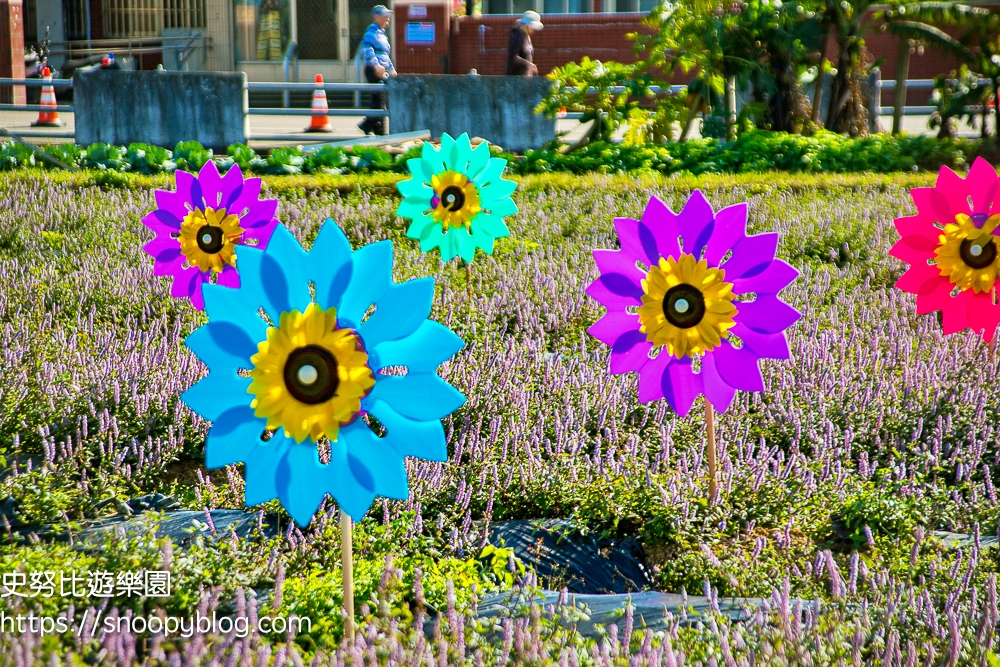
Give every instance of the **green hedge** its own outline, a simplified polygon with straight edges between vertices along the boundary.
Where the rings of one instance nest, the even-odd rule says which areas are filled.
[[[598,142],[570,152],[555,147],[528,151],[523,157],[492,149],[493,154],[509,159],[511,173],[522,175],[556,172],[583,173],[623,173],[646,172],[698,175],[774,171],[832,173],[869,172],[885,173],[939,169],[942,164],[953,168],[965,167],[981,154],[995,163],[1000,160],[993,140],[939,139],[925,136],[877,134],[866,138],[853,139],[824,131],[810,136],[754,131],[728,143],[711,138],[661,145],[633,145]],[[42,151],[63,163],[84,169],[147,174],[170,173],[176,170],[196,171],[211,159],[224,171],[236,163],[247,173],[278,175],[404,172],[406,160],[419,155],[419,147],[397,156],[379,148],[358,146],[348,149],[328,145],[307,153],[297,146],[271,150],[265,158],[243,143],[230,146],[225,156],[216,156],[195,141],[178,144],[173,151],[145,144],[132,144],[126,147],[98,143],[85,148],[71,145],[44,146]],[[11,141],[0,146],[0,171],[32,166],[56,168],[27,147]]]

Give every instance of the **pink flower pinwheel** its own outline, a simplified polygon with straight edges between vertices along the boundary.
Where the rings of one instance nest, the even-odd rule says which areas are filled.
[[[1000,319],[1000,307],[997,303],[997,282],[1000,277],[1000,255],[997,238],[1000,234],[1000,179],[992,166],[982,158],[977,158],[965,179],[946,167],[941,167],[935,187],[915,188],[911,193],[918,215],[894,219],[894,223],[901,237],[889,254],[911,265],[896,284],[899,289],[916,294],[917,313],[921,315],[941,310],[944,335],[970,328],[987,342],[993,341]]]
[[[784,332],[801,314],[778,298],[778,293],[798,276],[798,271],[775,257],[779,234],[746,235],[747,204],[729,206],[716,214],[702,193],[696,189],[678,215],[655,197],[650,199],[641,220],[615,219],[621,250],[594,250],[594,257],[602,275],[588,287],[586,292],[609,310],[588,332],[611,347],[610,371],[615,374],[637,371],[640,403],[664,398],[681,417],[686,415],[700,393],[721,413],[730,407],[736,390],[761,391],[765,388],[757,360],[764,358],[785,359],[791,356]]]
[[[196,177],[184,171],[176,172],[176,192],[155,190],[157,208],[141,220],[157,237],[143,247],[155,259],[154,275],[174,277],[170,296],[188,299],[198,311],[204,307],[201,285],[207,282],[230,287],[240,286],[236,265],[237,245],[251,245],[263,250],[278,222],[274,215],[277,207],[277,200],[263,200],[259,198],[262,182],[259,178],[244,179],[240,168],[234,165],[221,177],[215,164],[209,160]]]

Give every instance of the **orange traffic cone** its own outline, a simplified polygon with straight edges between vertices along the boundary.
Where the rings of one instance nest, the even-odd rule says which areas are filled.
[[[31,126],[61,127],[64,123],[59,118],[58,112],[56,111],[57,103],[54,88],[51,84],[51,72],[47,66],[43,70],[43,79],[50,85],[43,85],[41,95],[40,105],[43,107],[51,107],[53,111],[40,110],[38,118]]]
[[[330,123],[327,113],[329,109],[326,94],[323,88],[324,81],[321,74],[315,75],[315,84],[318,86],[313,95],[311,107],[313,113],[310,124],[305,130],[307,132],[332,132],[333,128]]]

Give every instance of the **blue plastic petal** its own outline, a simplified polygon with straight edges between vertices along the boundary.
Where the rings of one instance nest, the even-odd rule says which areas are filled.
[[[426,182],[430,183],[433,175],[440,173],[445,170],[444,159],[444,154],[428,142],[423,145],[422,152],[422,158],[423,162],[422,169],[426,177]]]
[[[294,309],[302,312],[311,300],[308,287],[308,283],[302,270],[309,260],[305,253],[300,253],[293,265],[284,265],[276,260],[274,255],[267,252],[240,255],[240,293],[246,295],[246,302],[255,309],[263,308],[273,323],[277,324],[281,313]],[[270,243],[284,230],[284,234],[291,235],[279,224]]]
[[[257,342],[249,338],[243,329],[229,322],[210,322],[191,333],[184,341],[186,346],[194,352],[211,371],[230,371],[251,367],[251,358],[257,351]]]
[[[338,312],[338,321],[342,324],[356,329],[370,306],[375,303],[389,287],[391,283],[393,256],[391,241],[386,240],[365,246],[354,252],[352,257],[353,267],[350,283],[341,300]]]
[[[465,397],[453,387],[435,374],[427,373],[411,373],[401,377],[377,376],[375,385],[362,404],[362,408],[367,410],[369,405],[378,400],[385,401],[403,416],[417,420],[428,420],[439,419],[453,412],[465,403]]]
[[[433,227],[434,221],[428,216],[422,215],[413,219],[413,221],[408,228],[406,234],[407,237],[413,239],[421,239],[427,232],[429,228]]]
[[[463,166],[458,163],[461,158],[460,152],[454,139],[446,133],[441,135],[440,144],[440,152],[445,169],[460,171],[464,171]]]
[[[356,480],[360,483],[364,480],[366,484],[372,484],[376,495],[404,501],[409,497],[409,491],[403,458],[391,448],[386,446],[385,439],[376,437],[363,422],[358,421],[347,427],[345,435],[347,439],[348,464]]]
[[[483,201],[504,199],[511,196],[517,190],[517,182],[501,179],[491,183],[480,190],[480,195]]]
[[[403,339],[381,343],[369,350],[373,357],[372,363],[379,369],[391,366],[404,366],[412,373],[434,373],[440,365],[449,359],[466,345],[464,341],[444,325],[432,320],[425,320],[412,334]]]
[[[324,308],[337,307],[350,282],[353,266],[351,245],[348,239],[332,219],[327,219],[320,231],[309,253],[310,267],[310,276],[314,283],[317,303]]]
[[[473,225],[471,229],[471,238],[475,247],[481,249],[486,255],[492,255],[494,247],[494,238],[481,229],[480,227]]]
[[[364,423],[356,423],[340,429],[338,440],[331,443],[331,458],[329,466],[331,475],[330,483],[327,489],[333,496],[339,507],[344,511],[356,522],[363,519],[375,498],[376,494],[374,490],[368,488],[357,479],[347,454],[354,445],[355,440],[362,440],[366,437],[376,438]],[[363,479],[365,483],[374,486],[374,481]]]
[[[433,194],[433,189],[425,182],[417,177],[397,182],[397,189],[404,198],[415,197],[422,197],[426,195],[429,199]]]
[[[422,158],[411,158],[407,160],[407,167],[413,176],[413,180],[429,184],[432,174],[426,171],[427,163]],[[426,143],[424,152],[426,152]]]
[[[465,263],[472,263],[475,257],[476,245],[468,231],[464,227],[456,230],[452,230],[449,235],[453,238],[453,242],[457,250],[457,254],[462,258]]]
[[[431,208],[431,193],[405,198],[397,208],[396,215],[400,217],[414,219],[421,216]]]
[[[509,235],[509,231],[501,216],[489,214],[481,211],[473,220],[472,225],[472,230],[480,229],[485,233],[494,238],[502,238]]]
[[[291,448],[297,446],[294,441],[287,437],[279,430],[268,442],[260,442],[251,448],[247,448],[243,459],[245,466],[245,500],[247,505],[255,505],[270,501],[278,497],[278,491],[276,483],[278,469],[281,463]]]
[[[289,448],[288,452],[277,469],[276,484],[279,500],[298,525],[305,526],[310,522],[324,497],[331,477],[328,467],[320,462],[316,446],[311,443],[307,445],[294,445]]]
[[[496,216],[504,216],[516,214],[518,211],[516,204],[509,198],[504,199],[492,202],[487,202],[486,208],[488,209],[490,213]]]
[[[429,277],[390,286],[377,301],[375,312],[363,323],[357,329],[366,347],[373,347],[384,341],[397,340],[413,333],[430,314],[434,295],[434,279]]]
[[[248,406],[253,397],[246,392],[252,381],[252,378],[243,378],[232,372],[218,371],[211,373],[181,394],[181,400],[192,410],[206,420],[214,421],[222,414],[231,408],[242,405]]]
[[[470,156],[468,169],[466,173],[469,178],[474,181],[479,176],[489,163],[490,157],[489,146],[487,142],[483,142],[473,149]]]
[[[506,160],[498,158],[490,158],[486,167],[474,180],[475,185],[480,189],[493,182],[499,181],[506,167]]]
[[[229,322],[243,330],[250,339],[259,343],[266,339],[267,323],[258,315],[257,310],[262,304],[255,303],[249,289],[245,287],[236,289],[218,285],[203,284],[202,291],[205,304],[205,310],[211,322]],[[254,253],[258,258],[263,254],[258,251]],[[245,251],[241,250],[241,256]]]
[[[206,468],[213,469],[246,460],[246,456],[255,444],[260,444],[260,437],[266,425],[264,421],[255,417],[249,404],[229,409],[215,419],[206,439]]]
[[[410,456],[426,460],[442,462],[447,461],[447,447],[443,426],[439,420],[425,421],[417,421],[403,417],[384,401],[375,401],[372,405],[370,411],[386,429],[387,433],[382,440],[389,443],[398,454],[403,457]]]

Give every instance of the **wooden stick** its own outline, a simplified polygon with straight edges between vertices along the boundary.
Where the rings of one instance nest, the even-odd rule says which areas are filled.
[[[714,501],[717,493],[717,467],[714,416],[713,408],[707,397],[705,397],[706,413],[707,447],[707,454],[709,473],[709,502]]]
[[[471,264],[466,264],[466,268],[467,284],[471,290],[472,280],[472,269]]]
[[[352,519],[341,509],[342,562],[344,607],[346,612],[345,625],[345,636],[353,643],[355,638],[354,617],[353,559],[352,534]]]

